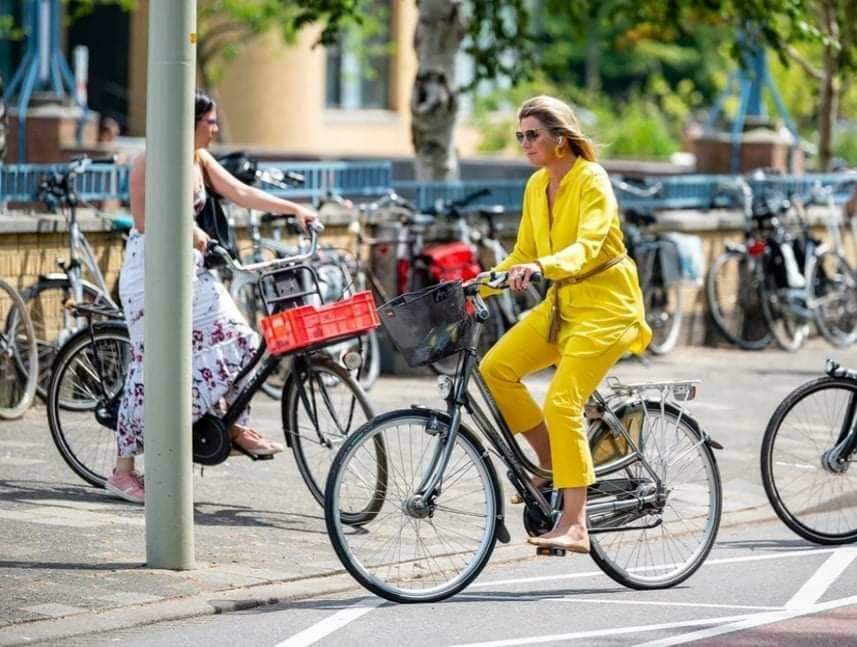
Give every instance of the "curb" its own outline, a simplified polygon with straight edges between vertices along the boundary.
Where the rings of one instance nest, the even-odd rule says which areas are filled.
[[[279,582],[260,584],[161,600],[154,602],[80,613],[58,618],[25,621],[0,627],[0,647],[9,647],[50,642],[72,637],[128,629],[141,626],[233,612],[299,601],[315,597],[355,591],[368,595],[346,571],[340,570]],[[720,529],[731,528],[762,520],[777,521],[765,504],[725,513],[721,518]],[[496,565],[520,562],[534,557],[531,547],[524,544],[498,545],[489,564]]]

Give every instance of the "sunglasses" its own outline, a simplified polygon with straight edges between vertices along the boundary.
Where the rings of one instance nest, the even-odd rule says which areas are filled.
[[[540,134],[539,133],[544,129],[528,129],[523,132],[519,131],[515,132],[515,137],[518,143],[521,144],[526,140],[529,144],[535,141],[539,138]]]

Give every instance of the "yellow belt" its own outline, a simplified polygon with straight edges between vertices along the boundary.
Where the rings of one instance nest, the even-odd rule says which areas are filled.
[[[559,288],[568,285],[577,284],[618,264],[626,258],[627,254],[623,253],[604,262],[586,272],[553,282],[551,288],[554,292],[553,304],[550,317],[550,323],[548,337],[548,341],[552,343],[556,343],[558,336],[561,320],[558,301]]]

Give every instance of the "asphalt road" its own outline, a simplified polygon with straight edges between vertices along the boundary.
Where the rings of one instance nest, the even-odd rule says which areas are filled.
[[[639,645],[666,645],[697,641],[703,645],[732,645],[853,644],[852,632],[857,615],[857,547],[821,548],[796,539],[784,528],[772,522],[725,529],[706,563],[694,576],[676,588],[659,591],[634,591],[621,587],[601,573],[588,557],[529,557],[511,564],[491,566],[465,591],[445,603],[422,605],[394,605],[357,590],[336,596],[305,600],[294,604],[147,627],[58,643],[63,645],[175,647],[181,645],[230,646],[240,644],[284,647],[331,646],[416,647],[445,645],[463,647],[499,647],[540,644]]]

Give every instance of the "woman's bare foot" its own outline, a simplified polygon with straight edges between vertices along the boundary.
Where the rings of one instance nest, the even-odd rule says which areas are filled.
[[[230,436],[234,443],[246,451],[257,456],[270,456],[282,452],[284,448],[282,444],[273,442],[266,439],[254,429],[238,425],[233,425]]]
[[[528,542],[537,546],[562,549],[577,553],[590,553],[590,543],[587,528],[581,524],[575,523],[570,525],[560,524],[549,532],[537,537],[529,537]]]

